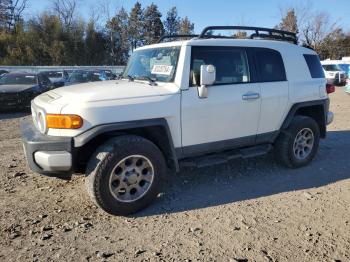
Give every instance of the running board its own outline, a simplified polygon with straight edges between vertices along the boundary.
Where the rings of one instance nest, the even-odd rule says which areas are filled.
[[[226,163],[231,160],[239,158],[243,158],[244,159],[252,157],[260,156],[266,154],[272,150],[272,144],[264,144],[262,145],[258,145],[256,146],[239,149],[208,155],[201,156],[193,158],[180,160],[180,167],[199,167],[197,168],[203,167]]]

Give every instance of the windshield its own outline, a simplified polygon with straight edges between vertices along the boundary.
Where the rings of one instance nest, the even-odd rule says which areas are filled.
[[[342,71],[342,70],[338,65],[334,64],[330,65],[323,65],[323,68],[327,71]]]
[[[161,82],[172,82],[174,78],[179,56],[180,51],[180,47],[166,47],[162,48],[157,48],[141,50],[134,52],[130,58],[127,66],[123,75],[124,78],[144,79],[151,78]]]
[[[0,78],[0,85],[33,85],[37,84],[37,80],[35,75],[25,75],[7,74]]]
[[[75,71],[70,75],[69,80],[69,82],[78,83],[82,83],[87,82],[89,81],[88,76],[88,72],[82,71]]]
[[[45,75],[50,78],[63,78],[63,72],[58,72],[60,71],[54,72],[54,71],[52,72],[44,72]]]

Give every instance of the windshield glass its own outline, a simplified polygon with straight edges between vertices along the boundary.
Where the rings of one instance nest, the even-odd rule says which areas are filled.
[[[163,48],[157,48],[141,50],[134,52],[130,58],[130,59],[123,75],[124,79],[130,77],[137,79],[144,79],[151,78],[161,82],[172,82],[174,78],[179,56],[180,51],[180,47],[165,47]]]
[[[82,71],[75,71],[70,75],[69,82],[78,83],[82,83],[87,82],[89,81],[88,76],[89,75],[88,72]]]
[[[342,70],[339,66],[335,64],[330,64],[332,65],[323,65],[323,68],[327,71],[342,71]]]
[[[58,72],[53,71],[51,72],[44,72],[45,75],[50,78],[63,78],[63,72],[56,71]]]
[[[0,78],[0,85],[33,85],[37,84],[37,80],[35,75],[25,75],[7,74]]]

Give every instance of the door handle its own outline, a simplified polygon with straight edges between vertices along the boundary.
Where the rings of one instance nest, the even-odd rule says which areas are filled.
[[[244,100],[254,100],[260,98],[260,94],[258,93],[247,93],[243,95],[242,98]]]

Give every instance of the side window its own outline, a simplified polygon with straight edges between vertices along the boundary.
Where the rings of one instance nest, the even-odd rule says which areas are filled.
[[[312,78],[325,78],[324,72],[318,55],[314,55],[304,54],[304,57],[310,72]]]
[[[255,55],[259,72],[260,78],[260,82],[267,82],[286,81],[286,75],[283,61],[281,56],[280,53],[274,50],[262,48],[257,48],[255,51]]]
[[[213,64],[216,68],[216,80],[214,85],[235,84],[242,83],[246,83],[250,81],[249,69],[247,55],[245,50],[241,48],[229,47],[192,47],[191,64],[191,85],[199,85],[199,77],[200,69],[201,65],[206,65]]]
[[[39,82],[46,85],[50,83],[50,80],[44,75],[38,75],[38,78]]]

